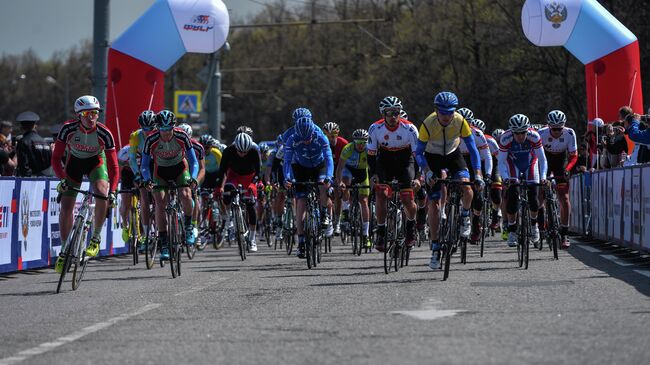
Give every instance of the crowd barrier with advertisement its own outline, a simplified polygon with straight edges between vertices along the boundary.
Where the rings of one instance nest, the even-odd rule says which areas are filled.
[[[59,232],[59,216],[60,206],[56,200],[57,195],[56,188],[59,180],[48,178],[19,178],[5,177],[0,179],[0,273],[10,272],[47,267],[53,263],[61,248],[61,240]],[[121,229],[122,223],[117,209],[112,209],[102,229],[102,241],[100,249],[100,256],[106,256],[127,253],[129,249],[121,237]],[[81,189],[88,189],[89,182],[84,182]],[[81,204],[81,196],[77,196],[77,204]],[[118,205],[120,199],[118,195]]]
[[[578,175],[571,177],[571,215],[570,228],[573,232],[603,240],[611,241],[623,246],[638,250],[650,252],[650,165],[639,165],[594,172],[595,173]]]

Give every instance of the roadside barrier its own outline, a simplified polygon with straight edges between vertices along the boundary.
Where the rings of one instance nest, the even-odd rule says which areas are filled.
[[[53,263],[61,248],[61,241],[59,231],[59,216],[60,206],[56,201],[57,193],[55,189],[60,180],[49,178],[24,178],[2,177],[0,181],[0,273],[4,273],[32,269],[48,267]],[[129,249],[121,237],[122,222],[117,209],[112,209],[102,229],[102,241],[100,249],[100,256],[106,256],[127,253]],[[89,182],[84,182],[81,189],[88,189]],[[80,195],[77,199],[77,205],[82,201]],[[118,206],[121,199],[118,195]]]

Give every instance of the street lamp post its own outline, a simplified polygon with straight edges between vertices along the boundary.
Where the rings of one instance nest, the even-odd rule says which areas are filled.
[[[211,56],[210,79],[210,83],[208,95],[208,126],[210,133],[218,139],[221,140],[222,111],[221,96],[221,87],[222,75],[220,71],[220,51],[230,51],[230,46],[228,42],[226,42],[223,47],[215,52]]]
[[[70,96],[69,77],[65,76],[64,84],[63,86],[59,83],[57,79],[49,75],[45,77],[45,82],[49,84],[54,86],[63,92],[64,110],[64,117],[67,118],[70,113]]]

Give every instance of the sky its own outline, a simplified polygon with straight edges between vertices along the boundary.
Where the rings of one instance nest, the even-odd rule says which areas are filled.
[[[19,54],[31,48],[42,59],[47,60],[57,51],[64,51],[78,44],[84,39],[92,39],[93,27],[93,0],[0,0],[0,54]],[[113,41],[153,4],[155,0],[110,0],[110,28],[109,39]],[[236,24],[259,11],[264,7],[260,4],[271,0],[223,0],[230,12],[231,22]]]

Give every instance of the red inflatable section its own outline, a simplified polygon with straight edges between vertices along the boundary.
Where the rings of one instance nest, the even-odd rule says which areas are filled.
[[[640,67],[640,55],[638,41],[635,42],[585,66],[587,93],[588,119],[592,120],[597,117],[609,122],[618,120],[618,111],[621,106],[630,105],[636,113],[643,113],[643,100]]]
[[[143,110],[148,109],[151,102],[151,109],[157,112],[164,108],[164,72],[157,69],[134,58],[113,49],[109,49],[108,58],[107,103],[105,107],[106,113],[106,124],[112,132],[119,148],[129,143],[130,133],[139,128],[137,118]]]

